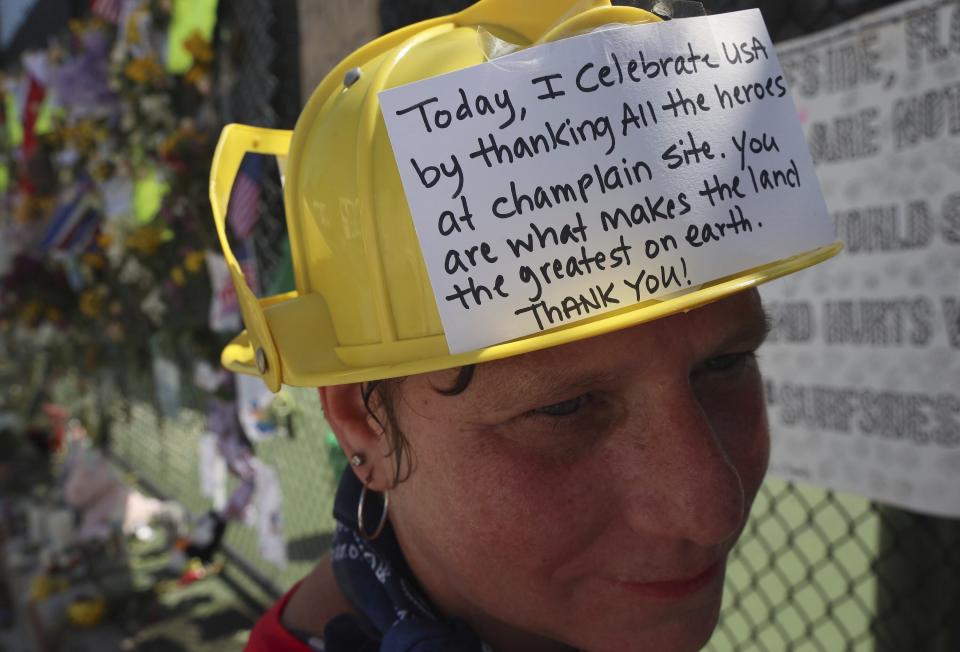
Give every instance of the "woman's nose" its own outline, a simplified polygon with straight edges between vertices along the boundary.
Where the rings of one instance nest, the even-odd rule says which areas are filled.
[[[689,540],[703,546],[717,545],[736,535],[744,519],[745,499],[740,473],[728,458],[719,440],[690,387],[669,391],[645,411],[644,416],[622,430],[624,487],[624,510],[632,528],[638,532],[665,538]]]

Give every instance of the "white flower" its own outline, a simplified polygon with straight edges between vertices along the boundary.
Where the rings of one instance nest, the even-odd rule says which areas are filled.
[[[167,309],[161,298],[159,288],[154,288],[141,303],[140,308],[155,325],[160,326]]]

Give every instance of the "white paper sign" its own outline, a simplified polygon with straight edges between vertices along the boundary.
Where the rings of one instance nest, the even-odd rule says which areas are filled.
[[[703,283],[828,244],[835,238],[787,85],[758,10],[608,29],[526,50],[474,67],[380,93],[380,101],[450,348],[455,353],[487,346],[693,288]]]
[[[200,491],[203,496],[211,499],[214,510],[222,510],[227,504],[227,466],[218,449],[218,437],[215,433],[207,432],[200,436],[198,444],[198,464]]]
[[[160,412],[165,418],[173,419],[177,417],[181,403],[181,393],[180,370],[174,361],[164,357],[155,356],[152,363],[157,401]]]
[[[212,331],[219,333],[232,333],[242,328],[241,316],[234,287],[225,258],[217,252],[207,251],[205,260],[210,278],[212,295],[209,310],[209,326]]]
[[[232,333],[242,328],[242,315],[235,289],[224,256],[212,251],[205,251],[205,258],[211,284],[211,300],[209,308],[209,326],[212,331],[220,333]],[[252,244],[237,246],[235,253],[239,264],[248,285],[255,294],[259,291],[256,256]]]
[[[282,491],[278,473],[274,468],[258,461],[256,471],[256,478],[255,501],[257,517],[256,526],[259,537],[259,551],[262,557],[279,568],[285,568],[288,561],[286,538],[284,534],[282,500]]]
[[[252,442],[256,442],[274,437],[279,434],[279,426],[268,413],[269,408],[275,398],[275,394],[271,392],[260,378],[256,377],[237,374],[236,380],[238,417],[245,434]]]
[[[897,5],[810,37],[781,44],[779,53],[793,90],[828,204],[846,246],[844,254],[828,263],[762,288],[774,324],[771,341],[762,352],[773,438],[771,470],[779,476],[857,493],[876,500],[932,514],[960,517],[960,39],[960,4],[923,0]]]

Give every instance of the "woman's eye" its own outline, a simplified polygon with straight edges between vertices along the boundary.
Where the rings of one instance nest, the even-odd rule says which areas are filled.
[[[587,395],[581,395],[572,399],[564,401],[532,410],[530,414],[554,417],[562,417],[571,415],[579,411],[588,398]]]
[[[748,363],[753,361],[756,357],[754,352],[741,352],[743,353],[728,354],[715,357],[708,360],[704,364],[704,370],[708,372],[717,373],[729,373],[738,371],[744,368]]]

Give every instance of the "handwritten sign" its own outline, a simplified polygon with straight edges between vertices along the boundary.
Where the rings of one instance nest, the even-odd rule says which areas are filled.
[[[535,47],[480,65],[380,93],[381,105],[451,352],[458,353],[499,343],[689,289],[719,278],[834,242],[834,233],[786,82],[759,10],[608,29]]]

